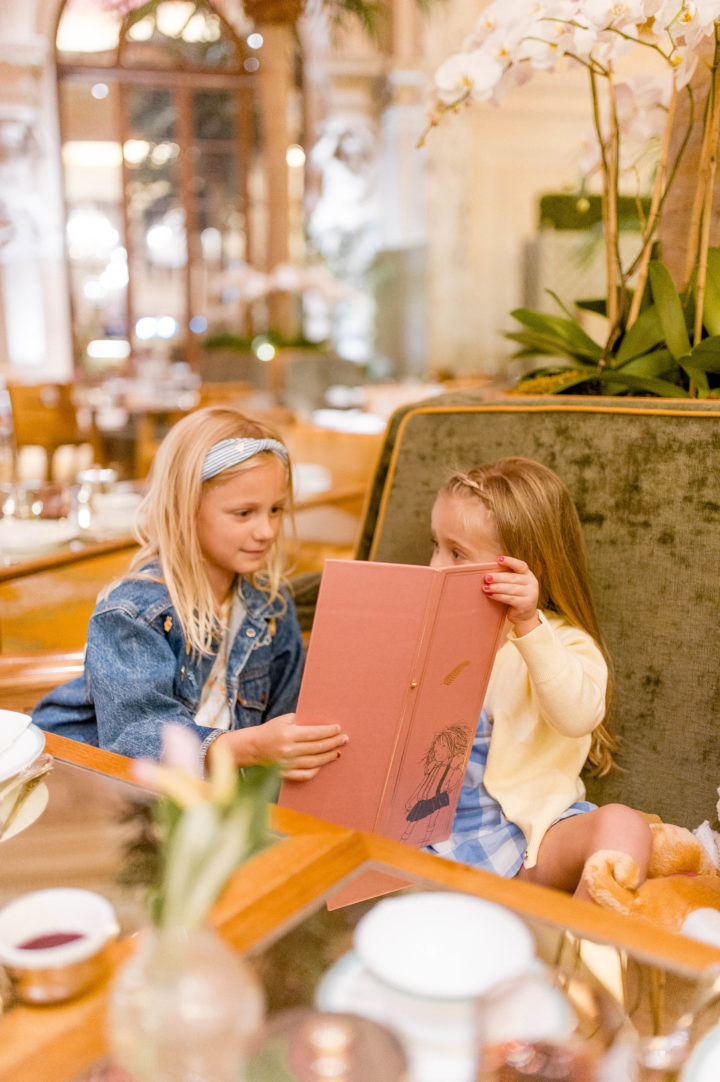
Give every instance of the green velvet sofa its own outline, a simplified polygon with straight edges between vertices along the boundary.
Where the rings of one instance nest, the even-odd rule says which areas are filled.
[[[589,796],[598,802],[621,801],[692,829],[707,818],[714,825],[720,773],[720,403],[677,400],[497,396],[478,390],[447,394],[399,409],[391,418],[366,507],[356,558],[394,562],[427,563],[430,553],[429,518],[435,493],[449,470],[510,455],[525,455],[547,464],[563,478],[576,501],[586,538],[593,589],[601,623],[614,663],[615,691],[609,720],[620,739],[619,768],[606,778],[588,781]],[[308,627],[312,617],[313,584],[306,581],[297,598],[301,618]]]

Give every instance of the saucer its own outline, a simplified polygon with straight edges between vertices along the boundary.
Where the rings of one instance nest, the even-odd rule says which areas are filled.
[[[36,786],[23,803],[15,818],[8,829],[0,836],[0,844],[9,840],[34,823],[42,814],[47,806],[49,798],[49,792],[46,784],[42,782]],[[13,790],[0,804],[0,818],[8,813],[16,794]],[[7,803],[7,807],[3,806]]]
[[[372,975],[355,952],[348,952],[326,972],[316,990],[315,1005],[319,1010],[344,1013],[351,1012],[386,1026],[401,1039],[410,1063],[409,1082],[473,1082],[476,1059],[476,1006],[473,1000],[451,1000],[444,1002],[411,995],[389,987]]]
[[[680,1082],[716,1082],[720,1075],[720,1025],[716,1025],[706,1033],[693,1050],[679,1077]]]

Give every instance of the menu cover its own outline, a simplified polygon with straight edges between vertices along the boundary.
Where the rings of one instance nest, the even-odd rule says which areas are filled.
[[[283,781],[278,804],[339,824],[375,833],[419,847],[448,838],[492,666],[505,620],[506,606],[490,599],[482,589],[483,577],[496,564],[467,564],[442,568],[363,561],[327,560],[324,567],[296,715],[297,724],[340,724],[350,738],[337,761],[324,766],[312,780],[300,782]],[[368,897],[399,885],[395,878],[393,885],[364,894]]]

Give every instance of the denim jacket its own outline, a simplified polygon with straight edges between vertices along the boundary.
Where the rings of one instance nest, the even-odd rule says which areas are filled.
[[[168,721],[192,726],[206,746],[223,731],[193,723],[215,655],[199,656],[190,651],[164,583],[127,578],[97,604],[89,621],[84,675],[56,688],[35,707],[32,718],[40,728],[132,757],[160,758],[162,747],[161,732]],[[269,603],[267,596],[242,578],[238,587],[247,611],[229,650],[226,685],[234,729],[250,727],[295,709],[304,659],[304,647],[292,599],[284,596]]]

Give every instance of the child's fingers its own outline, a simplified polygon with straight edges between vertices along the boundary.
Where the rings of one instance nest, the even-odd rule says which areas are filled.
[[[484,591],[495,599],[507,602],[508,597],[512,602],[522,597],[529,597],[538,593],[534,583],[519,580],[515,581],[500,582],[496,581],[484,584]]]
[[[286,758],[331,753],[336,757],[340,749],[344,747],[348,740],[344,733],[330,738],[311,741],[302,741],[287,743],[283,749],[283,754]]]
[[[289,769],[282,769],[280,773],[282,778],[289,781],[305,781],[310,779],[318,773],[320,767],[309,769],[299,769],[295,768]]]
[[[288,780],[306,780],[316,774],[322,766],[337,760],[339,753],[335,750],[323,753],[303,755],[281,763],[281,775]]]
[[[292,725],[292,738],[297,742],[312,742],[333,739],[338,743],[342,744],[347,742],[347,736],[342,733],[340,724],[332,724],[328,725]]]
[[[527,572],[529,569],[526,562],[517,558],[507,555],[497,558],[501,567],[509,569],[516,572]]]

